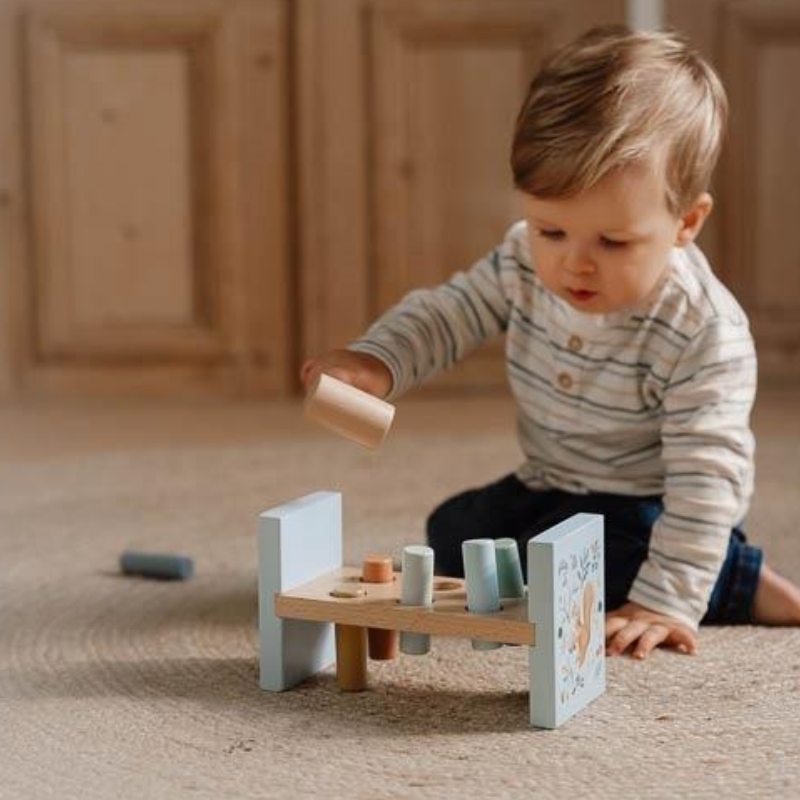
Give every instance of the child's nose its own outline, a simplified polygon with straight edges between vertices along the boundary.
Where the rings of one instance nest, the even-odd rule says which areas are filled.
[[[575,275],[579,275],[590,274],[596,271],[596,265],[587,251],[581,248],[573,248],[567,255],[565,266],[568,272]]]

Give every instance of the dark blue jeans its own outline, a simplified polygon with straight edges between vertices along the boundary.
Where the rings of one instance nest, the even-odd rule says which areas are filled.
[[[518,540],[523,568],[526,574],[527,540],[577,513],[603,514],[605,521],[605,576],[606,608],[611,611],[626,602],[628,593],[642,563],[647,557],[652,525],[664,510],[661,496],[638,497],[596,493],[579,495],[556,490],[538,491],[529,489],[512,474],[488,486],[467,491],[449,499],[433,511],[427,522],[427,543],[434,549],[437,572],[442,575],[463,576],[461,543],[467,539],[512,537]],[[707,612],[702,622],[708,624],[742,624],[752,622],[753,603],[763,557],[761,550],[748,544],[744,534],[738,527],[731,532],[727,555],[711,597]]]

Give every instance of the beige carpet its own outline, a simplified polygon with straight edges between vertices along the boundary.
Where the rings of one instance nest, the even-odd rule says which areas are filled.
[[[704,629],[697,658],[660,652],[644,663],[612,659],[607,694],[557,732],[532,731],[527,724],[527,655],[523,647],[478,654],[462,641],[435,639],[432,654],[371,667],[372,690],[360,695],[341,695],[330,672],[280,696],[257,690],[256,632],[255,517],[260,510],[306,492],[328,487],[345,492],[346,560],[374,550],[400,551],[403,544],[421,541],[423,520],[433,504],[462,487],[487,482],[514,467],[518,458],[507,402],[476,399],[465,403],[413,401],[400,405],[397,428],[376,456],[303,424],[296,405],[230,406],[200,403],[0,409],[0,798],[361,798],[800,797],[800,631],[751,628]],[[800,580],[800,413],[800,395],[787,393],[758,401],[758,495],[748,527],[782,571]],[[188,583],[166,584],[118,577],[117,555],[126,547],[184,552],[194,557],[198,576]]]

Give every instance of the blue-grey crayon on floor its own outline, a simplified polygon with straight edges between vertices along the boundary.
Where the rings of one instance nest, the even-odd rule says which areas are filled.
[[[193,560],[186,556],[169,554],[147,553],[125,551],[120,558],[120,569],[125,574],[165,580],[184,580],[192,577],[194,571]]]

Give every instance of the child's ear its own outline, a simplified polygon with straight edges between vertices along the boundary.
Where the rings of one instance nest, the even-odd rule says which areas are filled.
[[[675,242],[675,246],[682,247],[695,239],[699,234],[706,220],[713,208],[713,199],[709,193],[703,192],[698,198],[691,207],[680,219]]]

